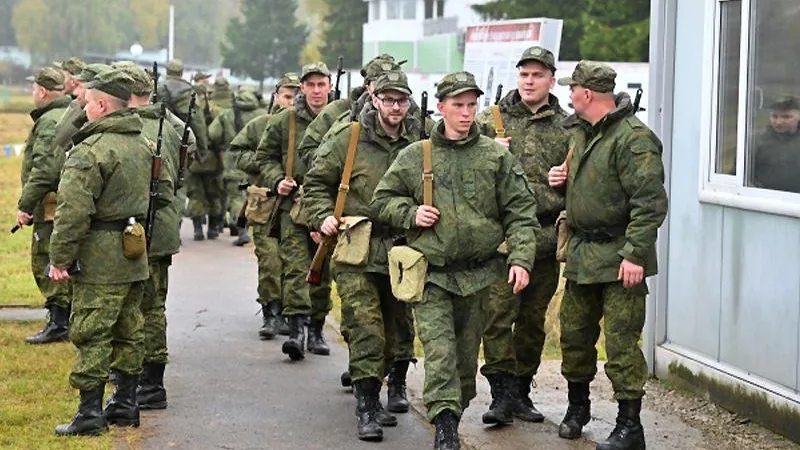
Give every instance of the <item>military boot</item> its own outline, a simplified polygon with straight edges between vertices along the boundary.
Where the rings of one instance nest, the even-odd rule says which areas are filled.
[[[267,302],[267,305],[262,305],[263,325],[259,332],[259,337],[263,340],[270,340],[274,338],[278,331],[280,310],[280,303],[276,301]]]
[[[205,239],[203,231],[203,218],[198,216],[196,217],[192,217],[192,221],[194,230],[194,234],[193,239],[196,241],[201,241]]]
[[[527,422],[535,422],[539,423],[544,421],[544,415],[536,409],[532,401],[529,396],[533,379],[533,377],[516,377],[517,389],[518,395],[514,402],[514,417]]]
[[[408,412],[410,406],[407,398],[406,385],[406,376],[410,361],[394,361],[389,370],[387,385],[388,394],[387,397],[387,409],[394,413],[404,413]]]
[[[279,335],[286,336],[290,336],[290,328],[287,317],[283,316],[281,312],[277,316],[278,320],[277,331]]]
[[[380,401],[378,403],[378,409],[376,415],[376,419],[379,424],[383,427],[393,427],[397,426],[398,422],[397,417],[386,410]]]
[[[167,405],[167,396],[163,381],[165,368],[165,364],[159,363],[145,362],[143,366],[143,372],[137,391],[137,401],[140,409],[147,410],[162,409],[166,409]]]
[[[105,408],[104,415],[109,425],[128,426],[138,427],[140,424],[140,410],[137,401],[137,387],[139,379],[139,375],[132,375],[121,372],[117,372],[116,381],[116,388]]]
[[[569,404],[566,414],[559,427],[559,437],[567,439],[577,439],[581,437],[582,429],[590,420],[590,415],[591,403],[589,399],[589,383],[580,383],[568,382],[568,394]]]
[[[459,419],[453,411],[447,409],[440,413],[435,417],[433,422],[435,426],[435,436],[434,449],[439,450],[460,450],[460,446],[458,430]]]
[[[511,381],[514,379],[508,374],[499,373],[487,376],[490,385],[492,400],[488,411],[482,415],[482,420],[484,424],[509,424],[513,423],[514,404],[512,400],[512,388]]]
[[[341,375],[340,378],[340,382],[343,388],[344,387],[351,387],[352,385],[352,379],[349,370],[345,370]]]
[[[49,311],[48,316],[48,321],[43,329],[33,336],[28,337],[24,340],[29,344],[45,344],[58,342],[62,342],[68,340],[69,311],[66,309],[54,304],[51,304],[46,306]]]
[[[304,358],[305,354],[304,346],[305,342],[305,317],[302,315],[296,315],[288,317],[290,332],[289,339],[282,344],[282,352],[290,357],[291,360],[299,360]]]
[[[323,332],[325,322],[324,319],[312,319],[308,328],[308,336],[307,347],[309,352],[316,355],[330,355],[330,349],[324,339]]]
[[[226,223],[225,225],[229,230],[229,235],[232,237],[236,237],[240,235],[240,228],[236,227],[235,224],[230,223]]]
[[[216,216],[208,215],[208,222],[207,231],[206,235],[209,240],[217,239],[219,235],[220,217]]]
[[[234,235],[239,237],[233,242],[233,246],[243,246],[251,242],[251,239],[248,233],[247,227],[241,227],[243,228],[238,228],[238,232]],[[231,235],[234,236],[233,230],[237,229],[234,225],[231,228]]]
[[[377,420],[377,416],[379,409],[379,395],[381,384],[382,384],[378,378],[368,378],[355,381],[355,390],[357,402],[356,413],[358,420],[357,428],[358,434],[358,439],[366,441],[381,441],[383,437],[383,432],[381,426]]]
[[[642,402],[639,398],[638,400],[620,400],[618,403],[618,415],[616,421],[616,426],[609,436],[606,440],[597,444],[596,450],[645,450],[645,438],[643,429],[640,419],[640,414]]]
[[[56,435],[60,436],[81,435],[98,435],[108,431],[108,425],[104,416],[102,406],[104,390],[104,385],[101,385],[92,390],[80,392],[80,403],[76,414],[70,423],[58,425],[55,430]]]

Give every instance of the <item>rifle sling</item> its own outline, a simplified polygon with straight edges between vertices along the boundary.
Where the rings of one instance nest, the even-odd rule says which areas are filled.
[[[351,122],[351,133],[347,151],[347,154],[341,180],[338,191],[334,211],[334,217],[338,220],[342,216],[349,190],[349,184],[354,164],[357,151],[357,147],[361,126],[360,122]]]
[[[286,179],[293,179],[293,172],[295,161],[296,127],[296,114],[294,109],[288,109],[289,123],[289,130],[286,169]]]
[[[426,206],[433,206],[433,179],[432,156],[432,146],[430,140],[427,139],[422,141],[423,165],[423,204]]]
[[[501,138],[505,138],[505,130],[500,110],[498,105],[491,105],[490,108],[492,113],[494,126],[496,134],[496,137]]]

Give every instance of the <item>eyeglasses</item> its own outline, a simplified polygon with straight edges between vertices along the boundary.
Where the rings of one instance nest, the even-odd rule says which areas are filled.
[[[404,108],[409,106],[411,101],[408,97],[400,99],[393,98],[387,97],[378,97],[384,107],[393,107],[396,103],[399,107]]]

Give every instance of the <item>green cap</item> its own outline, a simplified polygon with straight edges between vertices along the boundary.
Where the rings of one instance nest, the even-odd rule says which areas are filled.
[[[307,76],[314,74],[318,74],[330,77],[331,74],[327,66],[324,62],[317,62],[309,64],[302,67],[301,81],[304,81]]]
[[[211,74],[206,73],[201,71],[198,71],[193,77],[193,81],[197,82],[211,77]]]
[[[368,62],[361,70],[361,74],[364,78],[365,84],[373,80],[382,73],[392,70],[401,70],[401,64],[406,61],[399,62],[395,61],[394,57],[388,54],[381,54]]]
[[[27,77],[26,79],[39,85],[49,91],[60,91],[64,89],[64,74],[59,70],[52,67],[44,67],[34,76]]]
[[[436,96],[439,100],[441,100],[446,97],[455,96],[470,91],[475,91],[479,96],[485,94],[477,85],[474,75],[468,72],[463,71],[449,74],[436,84],[437,89]]]
[[[225,77],[221,76],[217,76],[215,79],[214,83],[214,87],[217,89],[229,89],[229,83],[228,81]]]
[[[79,59],[74,57],[73,57],[61,62],[54,62],[54,66],[67,72],[73,75],[78,75],[86,65],[86,64]]]
[[[567,86],[579,85],[587,89],[600,93],[613,92],[615,85],[616,72],[609,66],[603,63],[585,60],[581,60],[577,65],[571,77],[566,77],[558,79],[558,85]]]
[[[93,89],[101,91],[122,100],[126,101],[130,99],[133,90],[134,80],[121,69],[112,68],[105,71],[99,72],[93,80],[84,86],[87,89]]]
[[[376,83],[374,91],[375,94],[390,90],[398,91],[408,95],[413,94],[408,84],[407,75],[400,70],[392,70],[383,73],[378,76],[375,81]]]
[[[166,67],[166,71],[168,75],[173,75],[178,76],[182,75],[183,71],[183,62],[179,59],[173,59],[168,62]]]
[[[300,76],[296,73],[290,72],[283,75],[278,81],[275,88],[276,91],[282,87],[286,87],[299,88],[301,83]]]
[[[550,69],[555,72],[556,68],[555,65],[555,58],[552,52],[540,46],[534,46],[525,50],[520,57],[519,61],[517,62],[516,67],[519,67],[525,63],[531,61],[536,61],[541,63]]]
[[[800,104],[797,97],[792,95],[782,95],[774,99],[774,100],[770,105],[770,109],[774,111],[779,111],[800,110]]]
[[[110,66],[100,63],[93,63],[85,66],[81,72],[81,73],[74,77],[79,81],[84,82],[90,82],[100,71],[109,70]]]
[[[132,94],[138,97],[145,96],[152,93],[154,86],[151,74],[134,63],[130,62],[112,64],[112,68],[119,69],[127,75],[133,80],[132,90]]]

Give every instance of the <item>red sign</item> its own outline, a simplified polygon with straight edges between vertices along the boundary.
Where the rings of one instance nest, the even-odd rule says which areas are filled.
[[[541,22],[533,23],[509,24],[488,25],[472,26],[467,28],[466,41],[471,43],[490,42],[539,41],[541,30]]]

